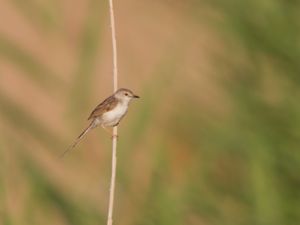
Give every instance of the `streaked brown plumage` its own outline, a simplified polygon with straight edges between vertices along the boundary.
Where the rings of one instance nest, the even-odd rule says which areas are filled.
[[[114,94],[106,99],[95,108],[90,115],[88,119],[89,120],[103,115],[103,113],[107,112],[113,109],[118,103],[118,102],[114,96]]]

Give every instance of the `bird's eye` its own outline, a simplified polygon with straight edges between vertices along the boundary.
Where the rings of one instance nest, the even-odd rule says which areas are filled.
[[[128,96],[128,93],[125,93],[125,96]]]

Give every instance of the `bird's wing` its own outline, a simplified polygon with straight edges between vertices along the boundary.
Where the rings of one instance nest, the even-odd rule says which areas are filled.
[[[110,96],[101,103],[93,110],[88,119],[89,120],[96,117],[102,116],[105,112],[109,111],[115,107],[118,103],[114,96]]]

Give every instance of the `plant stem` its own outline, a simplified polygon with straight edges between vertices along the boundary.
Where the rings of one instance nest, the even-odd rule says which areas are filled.
[[[117,141],[117,137],[115,136],[113,137],[112,148],[112,167],[111,182],[110,187],[109,202],[108,217],[107,221],[107,225],[112,225],[113,220],[112,217],[113,212],[114,196],[115,183],[116,173],[117,158],[116,155]],[[114,136],[117,132],[117,130],[115,126],[114,131]]]
[[[117,133],[118,135],[117,127],[113,127],[112,152],[112,167],[111,182],[110,186],[109,203],[108,212],[107,225],[112,225],[113,221],[112,217],[113,213],[114,197],[115,184],[116,174],[117,158],[116,154],[117,148]],[[109,0],[110,14],[111,34],[112,41],[113,59],[113,86],[114,92],[117,90],[118,86],[118,76],[117,55],[117,48],[116,39],[115,22],[113,4],[113,0]]]

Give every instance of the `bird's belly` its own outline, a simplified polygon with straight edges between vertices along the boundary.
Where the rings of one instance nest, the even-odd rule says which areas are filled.
[[[118,106],[114,109],[108,112],[104,113],[102,117],[103,125],[106,126],[114,126],[118,124],[122,118],[126,113],[127,111],[127,107],[120,105],[122,106]]]

